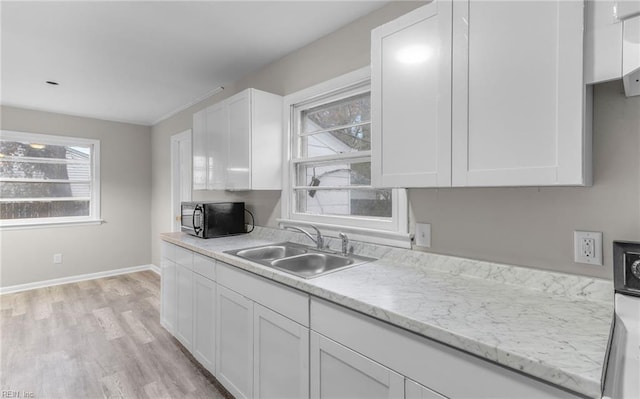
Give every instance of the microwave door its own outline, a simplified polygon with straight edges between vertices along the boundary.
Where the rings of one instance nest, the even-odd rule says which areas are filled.
[[[203,214],[203,210],[202,206],[198,205],[196,205],[193,211],[192,216],[192,224],[193,230],[195,235],[199,236],[203,236],[203,219],[204,221]]]

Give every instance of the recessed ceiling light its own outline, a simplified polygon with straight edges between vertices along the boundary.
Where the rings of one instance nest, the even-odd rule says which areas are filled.
[[[54,81],[46,81],[47,84],[56,86],[60,84],[59,83]]]
[[[44,149],[45,147],[45,145],[36,143],[31,143],[30,146],[31,148],[41,150],[39,149]]]

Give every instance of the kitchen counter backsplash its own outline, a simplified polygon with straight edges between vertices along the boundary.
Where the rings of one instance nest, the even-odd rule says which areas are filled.
[[[224,253],[226,251],[286,241],[312,245],[308,238],[299,233],[257,226],[252,234],[205,240],[180,233],[162,233],[162,239],[349,308],[560,386],[593,398],[599,398],[613,312],[613,282],[605,280],[421,252],[359,242],[351,242],[355,254],[379,259],[373,262],[307,280]],[[341,250],[340,239],[326,237],[326,242],[331,250]]]

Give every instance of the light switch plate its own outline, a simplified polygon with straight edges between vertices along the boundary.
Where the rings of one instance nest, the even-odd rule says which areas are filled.
[[[426,223],[416,223],[415,228],[415,245],[420,247],[431,248],[431,225]]]
[[[574,261],[577,263],[581,263],[597,265],[603,265],[602,242],[602,232],[574,231]]]

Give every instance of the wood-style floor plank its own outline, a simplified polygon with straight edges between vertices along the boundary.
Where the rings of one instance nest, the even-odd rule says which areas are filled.
[[[219,384],[159,323],[160,293],[160,278],[150,271],[50,287],[0,296],[0,389],[31,393],[37,398],[230,398],[229,394]]]

